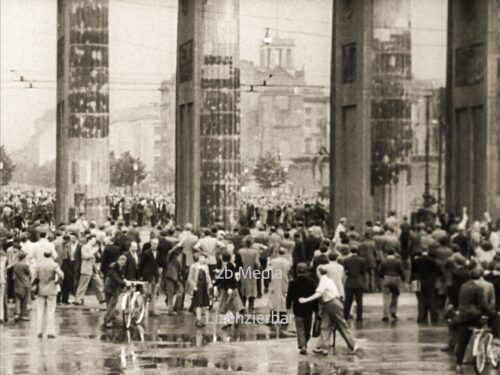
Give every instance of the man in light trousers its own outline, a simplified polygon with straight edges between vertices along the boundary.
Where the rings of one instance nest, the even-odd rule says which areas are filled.
[[[52,251],[46,250],[44,254],[44,258],[39,262],[37,264],[35,271],[35,280],[38,280],[37,307],[37,327],[38,337],[42,338],[44,333],[47,333],[48,338],[55,338],[55,320],[56,298],[58,290],[58,283],[64,278],[64,274],[57,263],[52,258]]]

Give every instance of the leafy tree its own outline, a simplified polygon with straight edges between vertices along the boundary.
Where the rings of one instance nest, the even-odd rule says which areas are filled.
[[[0,173],[0,181],[1,185],[7,185],[10,181],[13,175],[14,171],[16,167],[7,153],[3,145],[1,145],[0,148],[0,164],[1,168]]]
[[[145,171],[145,165],[141,162],[139,158],[135,158],[127,151],[117,158],[112,151],[110,154],[110,181],[111,185],[116,187],[133,186],[134,182],[138,184],[146,178],[147,174]],[[137,167],[138,170],[134,171],[134,163]]]
[[[55,186],[56,167],[55,160],[46,162],[46,163],[40,166],[34,164],[27,164],[23,163],[18,165],[12,179],[13,182],[24,183],[33,186],[41,186],[49,188],[54,188]]]
[[[175,183],[175,172],[173,168],[169,166],[168,165],[164,160],[155,167],[155,171],[154,176],[155,180],[159,183],[162,188],[164,188]]]
[[[269,152],[264,155],[259,157],[256,164],[254,168],[254,175],[257,181],[262,188],[267,188],[278,187],[286,181],[286,174],[278,159],[272,154]]]

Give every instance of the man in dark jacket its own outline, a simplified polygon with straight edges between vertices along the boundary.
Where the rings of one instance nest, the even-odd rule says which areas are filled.
[[[367,290],[370,292],[375,292],[375,277],[376,255],[377,249],[375,241],[372,238],[372,233],[368,231],[364,234],[364,238],[360,245],[359,251],[359,255],[365,259],[366,272],[367,276]]]
[[[124,274],[126,259],[126,255],[120,255],[116,262],[112,263],[109,267],[107,276],[105,280],[104,291],[106,297],[107,307],[107,311],[103,323],[102,328],[109,328],[113,319],[115,310],[118,300],[118,299],[123,287],[127,284],[124,279]]]
[[[432,323],[437,323],[439,318],[437,307],[437,301],[436,284],[438,279],[442,274],[442,270],[440,265],[437,260],[429,255],[428,248],[424,248],[422,253],[423,254],[414,258],[412,266],[412,270],[411,281],[418,280],[420,284],[420,291],[417,291],[418,311],[417,323],[427,323],[429,314]]]
[[[479,269],[475,269],[470,272],[471,280],[467,282],[461,287],[459,297],[459,311],[454,323],[458,327],[456,351],[457,373],[461,373],[464,355],[472,334],[471,328],[477,325],[482,315],[489,316],[495,313],[488,305],[485,298],[484,289],[477,283],[481,275]]]
[[[380,266],[379,274],[381,281],[383,296],[383,322],[389,322],[389,314],[395,321],[397,318],[398,299],[400,294],[400,283],[405,280],[403,268],[401,260],[395,258],[395,253],[392,249],[388,251],[386,259],[383,260]]]
[[[315,301],[304,304],[299,304],[299,298],[304,297],[308,297],[315,293],[315,285],[311,278],[307,278],[307,267],[306,263],[299,263],[296,268],[296,273],[297,277],[289,283],[286,301],[286,305],[287,309],[293,308],[297,333],[298,346],[300,350],[300,354],[307,354],[307,344],[310,338],[311,334],[312,316],[313,312],[318,310],[317,303]]]
[[[344,260],[344,268],[347,277],[345,283],[345,293],[344,316],[347,321],[349,318],[351,309],[354,299],[356,300],[356,319],[359,323],[364,319],[362,318],[363,312],[363,294],[366,286],[365,282],[366,270],[366,263],[364,258],[358,255],[359,250],[357,246],[351,246],[351,251],[352,255]]]
[[[301,239],[301,234],[297,232],[294,235],[295,246],[294,247],[292,255],[293,263],[293,270],[296,270],[296,268],[299,263],[306,262],[306,256],[304,248],[304,244],[302,240]]]
[[[142,255],[139,262],[139,273],[144,281],[148,282],[147,287],[147,294],[150,301],[150,313],[153,317],[157,315],[156,306],[156,297],[158,285],[160,278],[160,255],[158,249],[158,239],[151,239],[151,248],[144,253]]]
[[[314,255],[314,251],[319,250],[321,244],[321,240],[318,238],[314,236],[309,232],[307,238],[305,238],[304,243],[305,257],[306,257],[305,261],[309,264],[312,260]]]
[[[113,243],[112,239],[108,238],[105,245],[101,260],[101,273],[102,271],[104,277],[108,276],[107,275],[108,270],[109,266],[117,260],[119,255],[121,254],[120,249]]]
[[[130,245],[129,250],[125,254],[127,261],[125,267],[124,276],[126,280],[133,281],[140,279],[139,270],[139,262],[138,245],[134,240]]]
[[[182,308],[182,297],[184,292],[183,283],[181,263],[181,258],[182,248],[175,248],[168,253],[167,267],[164,275],[165,279],[165,290],[167,297],[167,313],[170,315],[177,315]]]

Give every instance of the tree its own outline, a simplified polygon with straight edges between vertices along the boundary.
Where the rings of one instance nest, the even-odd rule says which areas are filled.
[[[110,154],[110,182],[112,186],[119,187],[133,186],[134,182],[138,184],[146,178],[147,174],[145,171],[145,165],[141,162],[139,158],[135,158],[127,151],[118,158],[117,159],[112,151]],[[136,167],[134,171],[134,163]]]
[[[1,145],[0,148],[0,184],[3,185],[7,185],[10,181],[13,175],[14,171],[16,167],[7,153],[3,145]]]
[[[42,165],[20,163],[16,168],[15,172],[13,176],[12,181],[33,186],[40,186],[48,188],[55,188],[55,177],[56,173],[55,171],[56,167],[55,160],[46,162]]]
[[[260,156],[255,166],[254,171],[254,176],[256,177],[257,181],[262,188],[267,188],[278,187],[286,181],[286,174],[278,159],[273,155],[269,152],[264,155],[265,156]]]

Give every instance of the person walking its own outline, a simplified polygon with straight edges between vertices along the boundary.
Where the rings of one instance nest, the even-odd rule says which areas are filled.
[[[480,271],[474,268],[470,273],[471,280],[461,286],[459,296],[459,304],[458,313],[453,323],[457,328],[457,337],[455,354],[456,354],[457,373],[464,373],[462,368],[465,353],[472,334],[472,327],[477,325],[481,316],[484,315],[489,316],[495,313],[488,305],[486,301],[483,288],[477,282],[480,278]]]
[[[278,249],[278,257],[270,259],[270,269],[271,279],[269,287],[269,306],[271,313],[271,324],[277,321],[282,322],[286,321],[286,295],[288,288],[289,275],[291,271],[291,265],[285,257],[286,250],[283,248]]]
[[[363,294],[366,287],[366,283],[365,279],[366,275],[366,263],[364,258],[358,255],[358,250],[357,246],[352,246],[351,251],[352,255],[344,260],[344,267],[346,275],[345,286],[345,293],[344,316],[345,320],[349,320],[351,308],[355,298],[356,301],[356,318],[357,322],[362,322],[363,318]]]
[[[95,290],[97,298],[100,304],[105,302],[105,297],[103,289],[103,283],[97,268],[96,265],[96,255],[99,250],[95,235],[90,234],[87,238],[87,242],[81,249],[81,255],[82,259],[80,271],[80,278],[75,297],[74,305],[83,305],[83,299],[89,286],[93,286]]]
[[[6,312],[6,297],[7,275],[7,256],[4,250],[2,245],[0,243],[0,324],[7,320],[5,318]]]
[[[293,308],[294,319],[297,333],[297,342],[300,354],[304,355],[307,354],[307,345],[311,336],[312,318],[313,313],[318,311],[317,301],[301,304],[298,299],[312,295],[315,291],[315,285],[313,280],[307,276],[308,272],[307,263],[298,263],[295,273],[298,276],[290,282],[288,288],[286,300],[286,305],[287,309]]]
[[[125,273],[125,265],[127,261],[127,257],[122,253],[115,262],[109,265],[107,276],[105,280],[104,289],[107,306],[107,311],[104,317],[103,323],[101,329],[112,328],[112,320],[114,319],[115,311],[118,300],[123,288],[128,284],[124,277]]]
[[[248,300],[249,311],[253,311],[254,307],[254,302],[257,295],[257,283],[253,273],[260,268],[259,255],[257,249],[252,246],[252,240],[250,236],[247,236],[244,240],[245,247],[240,249],[236,257],[236,264],[239,269],[240,275],[240,294],[244,308],[246,305],[246,301]]]
[[[37,328],[38,338],[43,338],[44,333],[46,333],[49,339],[55,338],[55,320],[56,298],[58,287],[58,283],[63,280],[64,274],[54,259],[52,249],[46,248],[44,255],[44,259],[38,262],[35,269],[35,280],[38,285],[37,300]]]
[[[156,302],[158,286],[160,279],[161,272],[158,247],[158,239],[154,237],[151,241],[151,248],[143,253],[139,262],[139,273],[142,279],[147,282],[147,294],[149,301],[149,309],[150,315],[154,316],[158,315],[156,308]]]
[[[222,267],[215,280],[214,285],[218,288],[220,297],[219,310],[220,314],[226,315],[226,322],[222,327],[222,329],[226,329],[230,327],[232,322],[237,327],[239,324],[240,313],[244,307],[239,295],[238,286],[238,269],[231,259],[231,255],[227,252],[223,252],[222,257]],[[233,321],[229,320],[227,316],[228,312],[233,315]]]
[[[401,260],[395,258],[395,250],[391,249],[387,251],[387,257],[382,262],[380,266],[379,275],[381,282],[383,297],[383,321],[388,323],[390,317],[395,320],[397,320],[398,299],[400,294],[400,283],[404,281],[404,272]]]
[[[419,291],[416,291],[418,306],[418,312],[417,323],[427,323],[429,315],[432,323],[437,323],[439,319],[437,304],[437,292],[436,288],[438,279],[442,274],[442,270],[437,260],[433,257],[431,257],[427,248],[423,248],[423,252],[420,256],[416,256],[413,260],[410,281],[416,281],[420,284]]]
[[[314,294],[308,297],[300,297],[298,302],[304,304],[321,298],[323,305],[321,320],[321,334],[315,349],[313,351],[315,354],[328,355],[329,342],[327,341],[333,326],[335,326],[345,341],[352,354],[357,354],[359,347],[352,336],[347,323],[343,316],[343,305],[340,299],[340,295],[334,282],[328,277],[326,267],[322,265],[317,268],[319,283]]]
[[[62,303],[68,305],[69,303],[69,297],[72,292],[74,287],[73,283],[74,279],[74,263],[71,259],[71,238],[69,234],[64,234],[61,242],[56,245],[56,250],[58,254],[58,260],[60,264],[61,269],[65,275],[65,277],[61,285],[61,289],[60,298],[58,294],[58,303],[59,301],[59,297]]]
[[[375,274],[377,250],[376,244],[372,237],[372,231],[366,231],[363,239],[360,245],[359,252],[359,256],[363,257],[365,261],[366,274],[367,284],[367,291],[371,293],[375,292],[376,289],[375,284]]]
[[[164,276],[165,278],[165,284],[167,299],[167,314],[172,315],[178,315],[182,308],[182,304],[183,300],[182,297],[184,293],[182,270],[181,264],[182,248],[177,247],[172,249],[168,255],[167,266]]]
[[[212,286],[212,282],[205,255],[203,253],[199,253],[197,262],[192,265],[189,272],[188,279],[188,283],[190,294],[192,294],[192,301],[191,308],[195,311],[196,317],[196,327],[200,328],[206,325],[202,320],[202,309],[210,306],[209,294],[209,290]]]
[[[21,251],[18,256],[18,262],[13,267],[15,295],[16,306],[15,313],[15,320],[29,321],[28,310],[28,303],[30,298],[31,288],[31,274],[28,262],[27,254]]]

